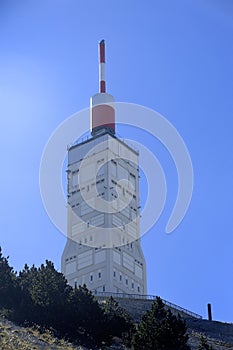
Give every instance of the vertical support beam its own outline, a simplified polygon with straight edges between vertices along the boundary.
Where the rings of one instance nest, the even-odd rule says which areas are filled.
[[[211,304],[209,303],[207,304],[208,316],[208,320],[211,321],[212,321],[212,313]]]

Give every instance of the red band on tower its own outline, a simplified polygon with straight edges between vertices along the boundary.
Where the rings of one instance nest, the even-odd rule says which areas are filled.
[[[114,101],[114,97],[106,92],[105,66],[105,40],[100,41],[98,46],[99,50],[99,93],[95,94],[91,99],[91,133],[94,137],[94,135],[100,132],[108,132],[115,135],[115,116]]]

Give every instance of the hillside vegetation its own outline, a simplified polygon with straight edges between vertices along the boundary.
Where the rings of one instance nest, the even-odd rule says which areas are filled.
[[[191,340],[197,335],[191,334],[190,340],[185,321],[179,316],[175,315],[165,306],[160,298],[156,299],[149,310],[143,315],[140,324],[135,324],[131,316],[111,297],[100,305],[85,285],[74,288],[69,286],[64,276],[55,269],[52,262],[47,261],[38,268],[34,266],[30,267],[26,265],[23,270],[16,274],[10,265],[8,258],[4,257],[0,247],[0,344],[2,350],[18,349],[22,350],[45,349],[53,350],[64,349],[70,350],[77,349],[106,349],[110,346],[115,349],[150,350],[186,350],[191,349],[208,350],[212,349],[205,338],[198,338],[198,348],[196,342],[194,348]],[[113,346],[113,339],[121,339],[117,345]]]

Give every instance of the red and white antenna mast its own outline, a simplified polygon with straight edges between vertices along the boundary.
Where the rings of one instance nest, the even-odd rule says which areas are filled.
[[[102,93],[106,93],[106,85],[105,68],[105,42],[103,39],[99,44],[99,92]]]
[[[114,97],[106,92],[105,64],[105,41],[101,40],[99,43],[99,93],[98,93],[91,97],[90,106],[90,114],[91,132],[93,136],[98,134],[101,132],[108,132],[115,135],[115,118],[114,101]]]

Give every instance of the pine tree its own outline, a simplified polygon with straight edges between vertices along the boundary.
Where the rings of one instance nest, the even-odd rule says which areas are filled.
[[[66,330],[69,339],[74,340],[84,345],[92,345],[96,343],[100,344],[102,340],[105,340],[104,334],[105,323],[105,319],[103,311],[91,292],[84,286],[75,287],[70,293],[69,297],[68,308],[68,315],[69,319],[67,323]]]
[[[0,308],[6,308],[4,309],[14,308],[18,301],[18,292],[16,274],[13,270],[13,269],[9,264],[9,257],[4,258],[6,257],[3,256],[1,246],[0,249]]]
[[[22,300],[17,314],[18,320],[22,322],[24,320],[29,323],[36,323],[42,327],[51,327],[60,330],[63,324],[64,317],[63,316],[64,310],[66,306],[67,298],[70,289],[64,276],[60,273],[56,271],[52,262],[46,260],[46,265],[42,264],[41,267],[37,268],[33,265],[30,269],[26,264],[24,270],[19,273],[18,281],[22,292]]]
[[[134,328],[133,321],[131,317],[129,315],[124,309],[119,306],[118,302],[114,300],[112,296],[104,303],[103,310],[104,308],[104,313],[106,317],[106,332],[108,335],[110,340],[115,336],[119,337],[123,337],[125,343],[128,345],[129,343],[130,338]]]
[[[187,330],[185,322],[181,319],[180,315],[176,316],[172,314],[170,310],[167,309],[161,299],[157,297],[152,306],[151,310],[147,311],[143,317],[141,322],[138,326],[132,340],[132,346],[133,350],[184,350],[189,349],[189,346],[187,345],[188,337],[186,333]]]

